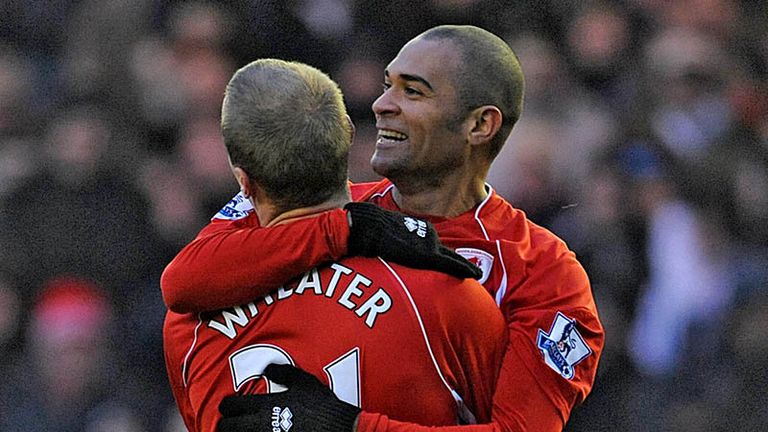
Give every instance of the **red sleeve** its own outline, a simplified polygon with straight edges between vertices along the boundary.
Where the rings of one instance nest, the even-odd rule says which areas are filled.
[[[374,413],[361,412],[356,432],[526,432],[561,432],[564,426],[564,421],[551,402],[535,377],[529,369],[521,370],[520,365],[521,361],[516,349],[512,348],[512,344],[519,343],[514,336],[510,335],[510,345],[506,352],[497,384],[497,389],[493,399],[493,407],[491,423],[475,425],[428,427],[413,423],[408,423],[391,420],[386,416]]]
[[[529,369],[523,370],[519,367],[521,361],[515,348],[506,351],[493,400],[493,407],[491,423],[477,425],[428,427],[412,423],[398,422],[380,414],[361,412],[356,432],[423,432],[427,431],[438,432],[548,432],[563,431],[564,421],[549,399],[536,378]],[[510,348],[516,341],[514,336],[510,335]]]
[[[485,432],[498,431],[503,430],[491,425],[444,426],[433,427],[420,425],[412,423],[407,423],[389,419],[387,416],[363,411],[359,416],[358,425],[356,432]]]
[[[167,370],[172,391],[175,400],[181,417],[186,427],[189,432],[195,432],[196,430],[193,415],[192,417],[193,410],[186,393],[185,389],[179,380],[175,380],[171,371]]]
[[[509,326],[509,347],[504,360],[494,400],[494,416],[506,424],[520,424],[520,430],[560,431],[570,416],[571,410],[585,399],[593,385],[599,360],[604,344],[604,329],[600,322],[586,273],[573,254],[563,246],[553,251],[554,258],[539,260],[544,264],[530,269],[530,275],[510,291],[502,303],[501,308]],[[546,347],[567,340],[574,348],[566,359],[569,366],[566,370],[553,365]],[[575,323],[574,329],[566,336],[562,328],[569,322]]]
[[[182,419],[186,427],[189,432],[196,432],[194,416],[194,410],[189,400],[188,395],[183,383],[183,379],[181,375],[181,363],[180,356],[178,352],[178,345],[170,343],[168,320],[169,320],[168,314],[164,323],[163,334],[164,354],[167,374],[172,392]]]
[[[297,220],[288,224],[265,228],[246,226],[240,221],[214,221],[201,231],[197,238],[184,248],[168,265],[161,276],[161,287],[164,300],[169,309],[178,313],[213,310],[244,303],[256,297],[266,294],[305,271],[325,262],[335,260],[346,254],[346,241],[349,235],[346,211],[338,209],[325,212],[316,217]]]

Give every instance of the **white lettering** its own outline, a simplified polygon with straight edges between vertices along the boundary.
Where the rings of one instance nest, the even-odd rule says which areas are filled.
[[[214,320],[209,321],[208,326],[222,333],[230,339],[234,339],[237,333],[234,324],[244,327],[249,321],[242,307],[237,306],[232,309],[234,313],[227,311],[222,311],[222,316],[224,320],[224,324]]]
[[[363,292],[359,287],[361,284],[369,288],[372,282],[364,276],[360,274],[355,274],[354,278],[349,284],[338,300],[339,303],[344,306],[351,310],[357,306],[350,301],[350,297],[354,295],[358,297],[362,296]]]
[[[258,310],[255,303],[253,302],[251,302],[246,305],[248,308],[251,317],[255,317],[258,313]]]
[[[365,289],[371,287],[373,283],[369,278],[341,264],[336,263],[329,265],[333,272],[327,286],[323,287],[318,269],[313,269],[304,275],[296,288],[279,287],[275,294],[267,295],[262,298],[264,304],[259,306],[257,301],[221,311],[221,316],[219,320],[210,319],[207,324],[209,328],[216,330],[230,339],[236,339],[239,329],[246,327],[251,319],[256,317],[259,313],[259,308],[267,307],[278,301],[289,298],[294,294],[302,294],[309,289],[316,295],[323,295],[328,298],[332,298],[341,281],[342,277],[352,275],[351,279],[346,285],[338,298],[337,303],[364,319],[365,324],[370,328],[374,327],[378,315],[385,313],[391,309],[393,303],[391,298],[385,290],[381,287],[358,307],[353,298],[362,299],[365,293]]]
[[[277,296],[278,300],[282,300],[286,298],[290,297],[294,290],[290,289],[286,289],[285,287],[280,287],[277,292]]]
[[[321,283],[319,274],[316,268],[309,272],[305,273],[295,290],[295,294],[303,294],[307,288],[312,288],[316,295],[322,295],[322,290]]]
[[[353,272],[353,270],[337,263],[333,263],[330,267],[334,270],[334,273],[325,292],[325,296],[331,298],[333,295],[340,278],[342,273],[348,275]]]
[[[363,305],[354,312],[360,317],[368,313],[368,315],[365,319],[365,323],[369,328],[373,328],[377,315],[388,311],[392,305],[392,301],[389,295],[380,287]]]

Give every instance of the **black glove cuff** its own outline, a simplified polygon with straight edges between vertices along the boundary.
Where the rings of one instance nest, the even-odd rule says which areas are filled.
[[[323,412],[318,414],[319,424],[328,426],[319,432],[336,432],[341,431],[354,432],[355,421],[362,409],[344,402],[337,402],[327,407]]]
[[[387,217],[386,211],[371,203],[352,203],[345,204],[344,209],[349,212],[350,226],[350,233],[347,246],[348,254],[355,256],[376,256],[377,249],[374,242],[382,240],[375,234],[381,232],[383,226],[385,226]]]

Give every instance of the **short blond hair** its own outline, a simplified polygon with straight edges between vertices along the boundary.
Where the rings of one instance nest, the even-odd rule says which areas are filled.
[[[243,169],[267,194],[278,209],[283,211],[320,204],[347,186],[347,161],[352,138],[352,127],[348,119],[342,93],[338,86],[328,75],[309,65],[275,59],[259,59],[238,70],[227,85],[222,110],[221,124],[224,141],[232,164]]]

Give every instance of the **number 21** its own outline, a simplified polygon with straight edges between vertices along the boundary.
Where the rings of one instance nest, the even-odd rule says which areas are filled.
[[[229,360],[234,389],[236,392],[248,381],[261,378],[264,370],[270,363],[295,365],[294,360],[285,350],[278,346],[267,344],[255,344],[240,349],[229,356]],[[359,348],[356,347],[328,363],[323,368],[328,378],[331,390],[336,394],[337,398],[361,408],[360,391],[360,357]],[[283,386],[267,380],[267,391],[271,393],[288,390]]]

